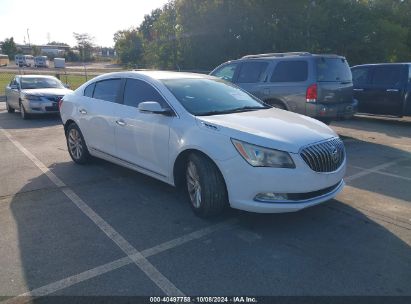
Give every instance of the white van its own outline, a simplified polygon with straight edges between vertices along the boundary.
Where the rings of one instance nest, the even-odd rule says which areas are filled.
[[[17,54],[19,55],[15,55],[15,64],[20,67],[30,67],[34,66],[34,57],[31,55],[25,55]]]
[[[47,57],[48,56],[36,56],[34,59],[34,67],[43,67],[48,68],[49,66],[49,61]]]

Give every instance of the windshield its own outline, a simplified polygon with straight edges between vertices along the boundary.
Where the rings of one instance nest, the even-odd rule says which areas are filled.
[[[21,88],[24,89],[31,89],[50,88],[64,88],[63,84],[57,79],[53,78],[37,77],[23,77],[25,78],[21,78]]]
[[[328,82],[333,82],[337,81],[344,82],[352,81],[352,77],[351,72],[349,66],[347,62],[344,58],[327,58],[323,57],[317,59],[317,80],[321,82],[321,81]]]
[[[187,111],[194,115],[198,116],[213,115],[247,111],[268,108],[262,102],[235,86],[222,80],[212,79],[169,79],[167,80],[161,80]]]

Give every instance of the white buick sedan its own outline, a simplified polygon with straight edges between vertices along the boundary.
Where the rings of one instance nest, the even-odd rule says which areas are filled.
[[[151,71],[109,73],[95,78],[62,99],[60,109],[70,155],[75,162],[81,164],[86,163],[92,155],[143,173],[184,190],[195,214],[205,217],[217,214],[227,206],[254,212],[268,213],[296,211],[332,199],[343,189],[346,161],[343,143],[331,129],[322,123],[311,118],[282,110],[269,107],[256,98],[232,84],[211,76],[187,73]]]

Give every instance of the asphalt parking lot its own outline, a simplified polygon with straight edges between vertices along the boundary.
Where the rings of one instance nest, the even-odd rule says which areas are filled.
[[[358,117],[354,120],[333,123],[332,127],[344,138],[348,157],[345,190],[333,201],[295,213],[263,215],[231,210],[219,218],[205,221],[194,216],[188,205],[172,187],[135,172],[98,160],[87,166],[76,165],[70,160],[59,118],[51,116],[22,121],[18,113],[7,114],[4,103],[0,103],[0,299],[12,303],[20,300],[14,296],[73,295],[191,295],[250,295],[370,295],[411,296],[411,119],[398,119]]]

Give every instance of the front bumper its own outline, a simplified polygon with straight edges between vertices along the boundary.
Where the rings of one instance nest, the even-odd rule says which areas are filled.
[[[343,177],[345,173],[346,159],[343,163],[336,171],[328,173],[319,173],[311,170],[298,154],[291,154],[296,167],[294,169],[252,167],[243,159],[238,157],[218,163],[226,183],[230,204],[232,208],[259,213],[275,213],[292,212],[316,205],[334,198],[343,189],[344,185]],[[257,194],[266,192],[281,193],[287,193],[291,198],[287,200],[269,201],[259,201],[255,198]]]
[[[358,110],[358,100],[354,100],[349,102],[333,104],[313,103],[306,103],[306,115],[312,117],[320,119],[322,118],[335,119],[347,119],[352,117]]]
[[[24,103],[25,109],[27,113],[32,114],[45,114],[49,113],[51,114],[55,113],[59,113],[58,104],[58,102],[52,102],[46,101],[48,102],[40,101],[31,101],[25,100]]]

